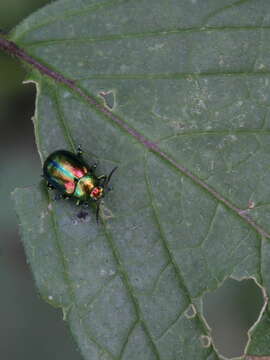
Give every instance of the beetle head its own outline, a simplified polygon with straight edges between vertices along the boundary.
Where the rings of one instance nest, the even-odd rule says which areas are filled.
[[[95,186],[91,191],[90,195],[91,199],[95,200],[96,201],[102,198],[103,195],[104,197],[104,187],[102,186]]]

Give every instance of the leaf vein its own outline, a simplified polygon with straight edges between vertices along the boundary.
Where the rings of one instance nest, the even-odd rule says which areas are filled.
[[[180,289],[184,292],[187,297],[189,301],[189,305],[192,304],[192,299],[189,291],[187,286],[181,273],[181,270],[174,257],[173,253],[170,248],[168,244],[161,224],[159,220],[158,211],[154,203],[154,195],[151,189],[151,186],[149,178],[147,173],[147,169],[146,158],[145,161],[144,172],[145,176],[146,186],[150,200],[151,205],[156,224],[159,231],[163,247],[166,252],[170,262],[172,264],[175,271]],[[200,321],[204,329],[207,331],[205,324],[203,320],[199,318]]]
[[[108,243],[111,248],[119,268],[119,271],[122,275],[122,279],[131,298],[135,311],[137,318],[141,323],[144,330],[151,344],[153,350],[158,360],[161,360],[159,352],[154,341],[150,332],[142,315],[139,302],[135,294],[133,287],[130,282],[128,275],[124,267],[124,265],[118,250],[115,244],[114,243],[113,238],[105,222],[103,222],[104,228],[104,232],[107,239]]]
[[[72,151],[75,153],[76,151],[76,147],[71,134],[69,128],[66,123],[65,117],[61,108],[59,99],[59,95],[56,89],[56,87],[54,87],[54,91],[53,93],[57,111],[59,123],[62,128],[66,139],[70,146]]]
[[[163,331],[161,335],[159,335],[156,339],[157,342],[161,340],[170,330],[178,321],[189,307],[191,305],[189,304],[184,310],[180,312],[167,328]]]
[[[124,74],[120,73],[93,74],[88,76],[81,77],[77,77],[75,80],[77,83],[81,81],[90,80],[181,80],[183,79],[194,80],[198,78],[217,77],[237,77],[235,76],[244,77],[255,77],[270,76],[270,71],[266,69],[254,71],[255,70],[245,71],[236,71],[230,70],[201,72],[197,71],[190,72],[158,73],[128,73]]]
[[[233,129],[228,130],[224,129],[210,130],[197,130],[185,131],[178,133],[162,138],[160,138],[159,142],[165,142],[170,140],[176,138],[183,136],[210,136],[235,135],[270,135],[270,129],[264,129],[260,128],[248,129],[240,128],[242,129],[237,129],[231,130]]]
[[[203,24],[206,24],[209,20],[217,15],[218,15],[227,10],[235,7],[249,2],[253,0],[238,0],[233,3],[228,5],[226,5],[223,7],[213,11],[209,14],[207,15],[203,21]]]
[[[41,45],[47,46],[48,45],[53,45],[69,43],[86,43],[84,42],[92,43],[110,41],[118,40],[136,38],[134,39],[162,36],[168,36],[180,34],[180,35],[194,33],[198,32],[202,33],[232,31],[251,31],[266,30],[270,30],[270,26],[235,26],[213,27],[208,26],[206,27],[177,28],[165,30],[150,31],[129,33],[125,34],[112,34],[104,36],[96,37],[65,38],[59,39],[49,39],[24,43],[21,44],[30,48],[34,48]]]
[[[120,352],[119,359],[120,360],[121,360],[124,354],[126,348],[129,342],[131,336],[133,332],[137,325],[138,325],[139,321],[137,321],[139,320],[135,321],[133,325],[130,328],[128,332],[125,340],[124,340],[122,348]]]
[[[78,307],[76,304],[76,299],[74,291],[74,287],[72,283],[72,281],[69,275],[67,262],[65,258],[61,244],[60,244],[58,232],[59,232],[56,218],[54,209],[53,206],[51,211],[50,211],[52,223],[53,230],[54,230],[56,246],[59,254],[63,269],[64,281],[66,282],[68,289],[70,300],[72,304],[80,316],[80,312]],[[84,322],[83,321],[83,325],[89,339],[92,341],[112,359],[115,360],[114,356],[110,353],[110,351],[105,348],[101,345],[99,343],[92,334],[89,333],[88,329],[85,328]],[[51,204],[49,197],[48,191],[46,192],[47,196],[46,198],[48,205]]]
[[[25,31],[20,33],[20,35],[15,39],[18,41],[31,31],[39,29],[43,27],[54,23],[58,21],[58,20],[62,20],[78,15],[85,15],[92,11],[93,12],[99,10],[99,9],[108,7],[118,3],[122,3],[132,1],[130,0],[109,0],[109,1],[85,7],[83,9],[69,10],[65,11],[59,16],[55,16],[51,18],[48,18],[48,20],[43,22],[43,23],[33,26]]]
[[[218,212],[219,204],[220,203],[216,202],[216,205],[212,216],[210,220],[208,228],[206,234],[203,238],[201,242],[197,245],[196,244],[195,248],[199,247],[201,248],[203,247],[205,242],[210,234],[213,228],[213,225]]]
[[[88,303],[84,305],[84,312],[87,313],[89,312],[89,308],[91,308],[91,306],[94,302],[98,300],[102,293],[111,283],[119,274],[117,272],[101,286],[94,295],[93,295]]]

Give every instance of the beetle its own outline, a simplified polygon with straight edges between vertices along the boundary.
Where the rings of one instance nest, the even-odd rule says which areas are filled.
[[[97,176],[95,173],[96,165],[90,166],[85,162],[82,156],[82,151],[79,146],[76,154],[66,150],[58,150],[50,154],[46,159],[43,166],[43,176],[47,181],[48,188],[57,190],[61,198],[72,198],[77,199],[78,204],[90,202],[88,201],[93,201],[97,203],[96,214],[96,219],[98,223],[99,215],[100,201],[109,189],[108,185],[113,174],[117,167],[113,168],[108,176],[106,175]]]

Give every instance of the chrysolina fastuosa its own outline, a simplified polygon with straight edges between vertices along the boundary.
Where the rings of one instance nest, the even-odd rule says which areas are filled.
[[[109,175],[105,175],[97,176],[95,173],[96,164],[90,166],[83,160],[81,147],[79,147],[76,154],[66,150],[58,150],[49,155],[45,161],[43,167],[43,177],[47,180],[47,184],[50,189],[56,189],[62,198],[76,198],[78,204],[93,201],[97,203],[96,215],[96,219],[98,223],[99,215],[100,201],[108,189],[108,185],[112,175],[117,168],[118,167],[113,168]]]

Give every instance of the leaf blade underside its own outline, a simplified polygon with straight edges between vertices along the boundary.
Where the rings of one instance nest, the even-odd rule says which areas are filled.
[[[269,72],[267,39],[270,34],[270,20],[264,16],[269,7],[268,2],[231,1],[224,7],[224,1],[185,2],[141,1],[57,1],[36,13],[15,29],[11,38],[25,51],[50,69],[73,81],[86,94],[97,97],[102,93],[113,94],[113,102],[109,110],[130,127],[158,146],[158,151],[154,151],[115,123],[112,118],[71,89],[33,71],[30,78],[37,82],[39,90],[35,119],[35,132],[41,159],[60,147],[72,150],[80,143],[90,164],[96,158],[100,159],[100,172],[107,172],[116,164],[119,168],[113,180],[114,191],[104,200],[104,224],[97,227],[92,210],[86,222],[76,218],[76,209],[71,202],[52,202],[43,186],[16,191],[14,196],[22,227],[24,245],[42,296],[65,310],[71,329],[85,359],[218,359],[213,346],[202,347],[201,336],[209,335],[199,306],[203,293],[216,289],[226,277],[253,277],[269,291],[267,250],[270,242],[257,230],[262,228],[266,235],[270,232],[269,217],[269,115],[268,106]],[[261,355],[270,351],[268,343],[261,340],[259,326],[250,345],[250,354]],[[231,204],[232,209],[194,179],[198,179]],[[195,304],[197,313],[192,319],[185,316],[190,304]],[[180,171],[168,158],[194,175]],[[259,227],[254,226],[240,214],[248,215]],[[266,311],[263,320],[267,323],[268,315]]]

